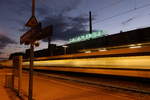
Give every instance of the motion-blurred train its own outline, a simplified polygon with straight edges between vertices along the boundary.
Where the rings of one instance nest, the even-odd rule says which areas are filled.
[[[104,48],[88,49],[82,50],[83,53],[72,54],[55,56],[46,57],[42,57],[34,58],[34,69],[48,70],[59,71],[69,71],[74,72],[91,73],[98,74],[113,75],[124,76],[135,77],[150,78],[150,43],[148,42],[144,43],[132,44],[126,45],[116,46]],[[4,61],[0,61],[0,66],[12,67],[12,60],[6,60]],[[29,68],[29,59],[24,59],[23,62],[23,68]]]

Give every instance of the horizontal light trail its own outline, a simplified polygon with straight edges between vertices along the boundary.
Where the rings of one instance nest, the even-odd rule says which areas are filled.
[[[129,56],[127,57],[112,57],[96,58],[76,59],[72,59],[56,60],[52,60],[40,61],[36,61],[34,62],[34,66],[54,66],[52,67],[56,66],[57,68],[57,66],[62,67],[60,66],[65,67],[86,67],[91,68],[89,67],[94,68],[94,67],[99,68],[119,68],[136,69],[150,69],[150,56]],[[23,65],[29,65],[29,62],[24,62]]]

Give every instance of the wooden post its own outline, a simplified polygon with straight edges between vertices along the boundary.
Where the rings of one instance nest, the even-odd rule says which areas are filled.
[[[17,88],[18,92],[18,96],[22,96],[21,95],[22,90],[21,92],[22,88],[22,63],[23,59],[22,61],[23,57],[21,56],[15,56],[13,59],[13,68],[12,81],[12,89],[14,89],[14,83],[15,85],[14,81],[15,83],[15,77],[18,77],[18,90]]]
[[[18,69],[18,95],[21,96],[22,90],[21,92],[22,88],[22,56],[19,56],[19,60]]]
[[[35,0],[32,0],[32,16],[35,16]]]

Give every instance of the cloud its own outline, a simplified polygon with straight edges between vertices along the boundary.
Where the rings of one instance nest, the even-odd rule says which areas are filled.
[[[83,0],[61,0],[61,2],[57,0],[40,0],[36,2],[36,14],[38,19],[42,19],[42,21],[41,21],[43,26],[52,25],[53,25],[54,29],[54,31],[52,39],[53,41],[60,40],[65,40],[65,41],[75,36],[83,34],[89,32],[86,30],[88,23],[88,16],[83,15],[71,16],[70,12],[71,12],[76,9],[82,1]],[[29,18],[31,13],[31,2],[27,2],[26,0],[17,0],[14,2],[13,2],[10,0],[8,0],[7,2],[4,0],[3,3],[8,3],[8,1],[11,3],[11,7],[8,8],[14,8],[13,11],[14,15],[10,20],[17,22],[16,24],[20,26],[23,26],[18,28],[18,31],[24,32],[28,30],[28,28],[25,28],[24,25]],[[5,45],[1,47],[3,47],[6,45],[4,44]],[[15,6],[18,5],[18,7]],[[17,15],[17,19],[16,17]],[[46,41],[45,39],[44,41]],[[21,16],[23,17],[20,17]]]
[[[52,38],[55,40],[68,40],[68,39],[73,37],[76,36],[87,33],[88,31],[86,30],[87,24],[89,20],[87,16],[84,16],[70,17],[62,15],[61,16],[59,15],[55,16],[53,16],[45,17],[45,18],[42,22],[44,26],[50,25],[54,25],[53,26],[54,29]]]
[[[82,0],[60,0],[62,1],[58,0],[46,0],[42,1],[44,0],[39,0],[37,3],[37,11],[39,15],[45,15],[49,14],[50,15],[56,14],[60,13],[58,14],[62,13],[65,14],[77,8],[79,4],[80,4]]]
[[[52,39],[53,41],[60,40],[66,41],[67,40],[75,36],[83,34],[89,32],[86,29],[88,24],[87,24],[89,20],[88,17],[89,16],[81,15],[75,16],[71,16],[70,12],[74,10],[78,7],[82,0],[61,0],[61,2],[60,2],[57,0],[50,0],[52,1],[46,0],[39,0],[37,3],[36,10],[36,14],[42,18],[42,26],[53,25],[54,29]],[[24,7],[22,4],[22,8],[30,9],[26,6],[28,5],[28,7],[31,6],[27,4],[24,4]],[[22,31],[26,31],[29,29],[23,28],[19,30]],[[20,12],[26,12],[25,10],[21,10]],[[18,21],[21,23],[22,23],[22,21]],[[46,39],[43,41],[47,41]]]
[[[68,2],[67,2],[68,0],[63,0],[63,2],[57,2],[57,5],[56,2],[52,0],[53,1],[52,4],[53,4],[56,6],[55,12],[53,12],[53,9],[50,14],[48,14],[48,10],[47,10],[43,8],[38,9],[38,10],[40,14],[47,13],[46,17],[45,15],[44,17],[42,21],[41,21],[43,26],[52,25],[53,25],[53,34],[52,39],[53,41],[60,40],[66,41],[71,38],[79,35],[84,34],[88,32],[87,28],[89,20],[89,17],[85,15],[83,15],[71,16],[69,13],[77,8],[81,1],[81,0],[80,1],[76,0],[71,0]],[[58,5],[61,7],[57,7]],[[43,41],[47,41],[46,39]],[[65,7],[64,5],[65,2]]]
[[[0,34],[0,49],[2,49],[8,45],[9,44],[15,44],[16,42],[8,37],[4,35]],[[1,51],[0,54],[2,53]]]

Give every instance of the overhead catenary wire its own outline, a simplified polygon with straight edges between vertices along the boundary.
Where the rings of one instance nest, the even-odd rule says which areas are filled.
[[[122,22],[121,24],[124,25],[135,19],[137,17],[133,16],[135,17],[132,17],[128,19],[127,20]]]
[[[110,3],[110,4],[103,6],[105,7],[100,7],[99,10],[100,11],[111,7],[114,6],[123,2],[122,0],[118,0],[118,1]]]
[[[108,5],[107,5],[104,7],[98,8],[101,10],[108,8],[109,8],[118,4],[122,2],[122,0],[118,0],[118,1],[112,3]]]
[[[137,10],[148,7],[149,5],[150,7],[150,3],[148,4],[146,4],[139,7],[136,7],[136,9],[134,8],[131,9],[117,14],[103,19],[98,21],[96,21],[98,22],[94,24],[97,24],[99,22],[103,22],[114,18],[117,17],[124,15]]]
[[[99,11],[102,11],[103,10],[114,6],[123,2],[122,0],[119,0],[110,4],[106,5],[104,7],[99,8]],[[97,24],[95,22],[93,22],[93,24]],[[94,20],[93,21],[94,21]]]

